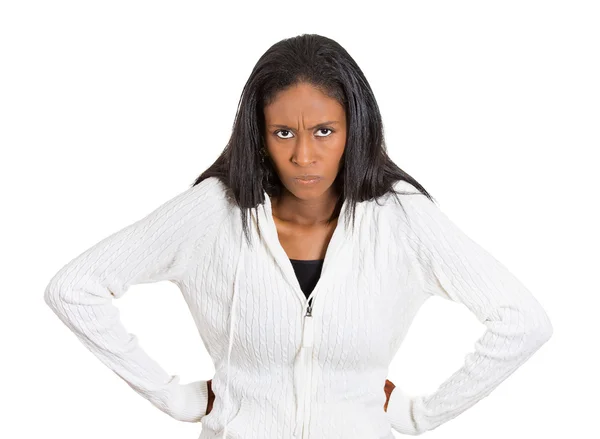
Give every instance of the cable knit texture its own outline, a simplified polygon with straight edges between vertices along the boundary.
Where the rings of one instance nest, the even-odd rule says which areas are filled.
[[[345,218],[346,202],[327,250],[320,278],[311,295],[313,302],[312,314],[307,316],[307,302],[288,257],[279,242],[269,196],[250,215],[252,245],[248,245],[242,232],[240,213],[225,185],[213,176],[170,199],[143,218],[100,241],[62,267],[45,288],[45,301],[60,319],[94,355],[138,393],[163,412],[180,421],[202,423],[200,439],[218,438],[393,439],[392,429],[402,434],[418,435],[435,428],[459,415],[491,392],[549,339],[553,330],[547,314],[530,292],[494,257],[462,232],[437,206],[404,180],[395,184],[401,203],[391,194],[357,204],[354,233]],[[393,389],[386,413],[383,387],[391,362],[422,303],[434,295],[465,305],[487,329],[462,366],[429,395],[410,395],[398,385]],[[215,366],[215,375],[206,379],[183,384],[178,376],[167,372],[141,348],[136,336],[125,329],[113,300],[122,297],[131,285],[169,280],[179,287]],[[211,378],[215,401],[210,414],[206,414],[208,398],[207,380]]]

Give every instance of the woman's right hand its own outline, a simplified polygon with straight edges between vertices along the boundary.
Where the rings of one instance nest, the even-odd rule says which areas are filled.
[[[208,399],[206,415],[208,415],[212,409],[215,398],[215,396],[212,390],[212,384],[211,386],[212,379],[208,380],[207,384],[208,392]]]

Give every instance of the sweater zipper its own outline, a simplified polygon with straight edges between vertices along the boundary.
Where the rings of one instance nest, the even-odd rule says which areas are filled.
[[[312,302],[307,304],[306,314],[304,315],[304,319],[302,343],[302,348],[307,350],[305,354],[306,386],[306,390],[304,393],[304,415],[302,433],[302,439],[308,439],[308,432],[310,416],[311,399],[310,395],[312,375],[312,352],[313,348],[314,332],[312,312]]]

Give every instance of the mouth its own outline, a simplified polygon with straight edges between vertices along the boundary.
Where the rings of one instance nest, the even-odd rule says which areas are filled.
[[[305,185],[315,184],[322,180],[322,176],[316,175],[303,175],[301,176],[295,177],[294,179],[298,184]]]

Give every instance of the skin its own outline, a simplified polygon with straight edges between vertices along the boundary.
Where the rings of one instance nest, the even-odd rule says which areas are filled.
[[[311,85],[302,83],[280,92],[274,101],[264,109],[266,130],[264,134],[265,144],[269,157],[284,187],[283,194],[272,203],[275,216],[285,226],[295,226],[300,229],[315,229],[321,227],[333,211],[337,195],[332,186],[338,173],[346,142],[346,120],[344,107]],[[294,177],[303,174],[318,174],[324,177],[318,184],[310,186],[301,186],[295,182]]]
[[[346,119],[344,107],[310,84],[300,83],[280,92],[272,103],[263,109],[266,129],[263,134],[267,153],[283,185],[282,196],[271,199],[273,216],[278,233],[279,241],[290,259],[323,259],[329,242],[337,223],[337,219],[329,224],[325,223],[334,210],[337,194],[332,185],[339,171],[341,158],[345,149],[346,139]],[[303,174],[318,174],[324,178],[317,184],[310,186],[302,186],[295,181],[295,177]]]
[[[300,83],[280,92],[272,103],[263,109],[266,129],[263,134],[267,153],[283,185],[281,197],[272,199],[272,212],[281,244],[290,259],[323,259],[329,242],[337,224],[337,220],[328,225],[326,221],[333,212],[338,194],[334,190],[333,183],[340,169],[340,161],[345,149],[347,132],[345,109],[341,104],[310,84]],[[317,174],[324,178],[315,185],[303,186],[295,182],[294,178],[304,174]],[[391,393],[395,385],[387,379],[383,387],[387,398],[383,407],[386,412]],[[213,409],[214,397],[210,379],[208,383],[209,395],[207,414]]]

